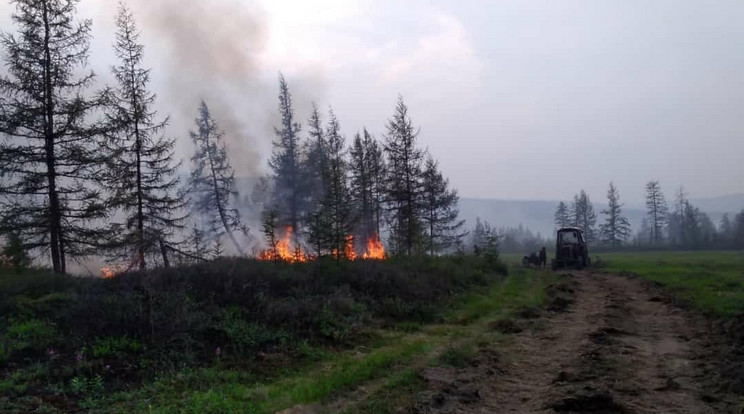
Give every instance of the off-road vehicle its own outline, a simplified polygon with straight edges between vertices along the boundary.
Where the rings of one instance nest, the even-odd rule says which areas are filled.
[[[556,241],[555,258],[551,260],[551,269],[555,270],[568,267],[575,267],[579,269],[583,268],[590,264],[589,253],[583,230],[575,227],[565,227],[557,230]]]

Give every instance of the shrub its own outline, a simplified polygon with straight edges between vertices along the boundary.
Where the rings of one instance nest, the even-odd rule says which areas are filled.
[[[116,337],[96,338],[92,346],[92,354],[94,358],[102,358],[111,357],[119,353],[140,353],[143,349],[143,345],[138,341],[124,336],[122,337]]]
[[[18,321],[11,319],[6,332],[7,337],[10,343],[10,348],[14,350],[19,350],[28,348],[34,350],[45,350],[54,343],[57,337],[57,333],[54,324],[44,321],[36,319],[32,319],[24,321]]]

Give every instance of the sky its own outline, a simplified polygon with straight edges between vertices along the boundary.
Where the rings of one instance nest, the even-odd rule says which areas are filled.
[[[456,2],[441,0],[292,0],[129,0],[140,26],[160,112],[170,116],[169,135],[178,138],[177,155],[187,160],[192,150],[188,135],[201,98],[213,108],[227,135],[230,156],[239,176],[265,174],[277,119],[278,73],[283,72],[293,94],[298,121],[306,121],[313,100],[326,112],[332,106],[348,141],[365,126],[380,139],[400,94],[405,98],[414,124],[420,128],[419,143],[440,161],[441,168],[462,197],[539,200],[569,199],[582,188],[596,201],[604,199],[609,181],[614,181],[624,201],[641,201],[646,181],[659,179],[670,200],[680,184],[695,199],[744,192],[744,7],[742,0],[695,1],[689,0],[582,0],[468,0]],[[90,64],[101,84],[112,83],[110,72],[116,2],[111,0],[80,0],[79,17],[94,19]],[[11,33],[9,0],[0,0],[0,28]]]

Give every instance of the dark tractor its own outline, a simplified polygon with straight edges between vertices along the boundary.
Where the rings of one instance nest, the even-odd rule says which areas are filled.
[[[590,264],[590,260],[589,256],[588,247],[584,237],[584,233],[581,229],[573,227],[565,227],[557,230],[555,258],[551,260],[551,266],[552,270],[570,267],[581,269]]]

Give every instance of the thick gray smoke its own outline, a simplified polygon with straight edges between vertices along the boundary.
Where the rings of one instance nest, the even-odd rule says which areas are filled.
[[[266,42],[266,28],[260,10],[249,2],[228,0],[192,1],[171,0],[130,0],[130,4],[141,27],[150,62],[155,62],[164,66],[152,68],[154,85],[160,90],[159,106],[171,115],[172,122],[169,134],[185,137],[193,125],[199,101],[204,99],[224,131],[231,160],[237,176],[258,176],[262,169],[261,153],[268,148],[266,134],[272,122],[270,111],[274,110],[274,84],[262,79],[259,69],[260,55]],[[179,153],[187,156],[192,153],[189,139],[179,139]]]

